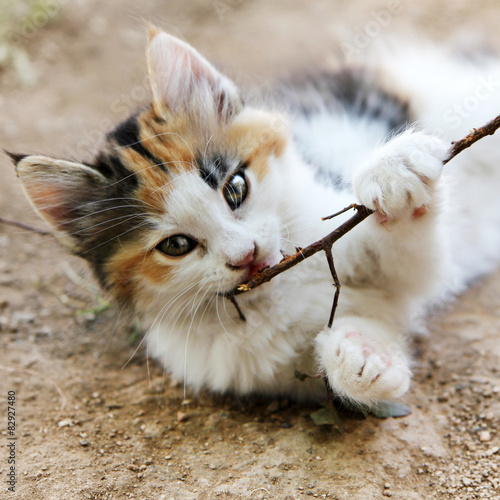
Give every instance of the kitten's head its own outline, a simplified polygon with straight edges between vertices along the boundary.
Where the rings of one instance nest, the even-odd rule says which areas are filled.
[[[245,106],[235,85],[217,71],[189,45],[165,33],[151,28],[147,53],[147,62],[152,98],[151,106],[133,115],[108,134],[105,145],[91,162],[83,163],[35,155],[13,156],[22,185],[37,211],[54,227],[61,242],[72,252],[88,260],[101,283],[121,301],[141,307],[156,299],[164,303],[179,294],[227,293],[261,267],[276,263],[280,257],[280,222],[278,212],[281,179],[286,173],[279,168],[288,140],[278,116]]]

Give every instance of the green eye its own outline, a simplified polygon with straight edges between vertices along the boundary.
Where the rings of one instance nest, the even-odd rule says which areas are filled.
[[[183,235],[175,235],[167,238],[158,244],[156,248],[160,251],[169,256],[174,257],[179,257],[184,255],[188,253],[192,250],[197,246],[197,242],[191,238],[187,236]]]
[[[248,185],[243,171],[239,171],[232,176],[228,181],[223,188],[223,195],[232,211],[236,209],[241,205],[245,199],[248,193]]]

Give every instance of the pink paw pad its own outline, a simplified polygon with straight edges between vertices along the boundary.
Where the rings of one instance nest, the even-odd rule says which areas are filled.
[[[427,214],[428,210],[426,206],[424,205],[415,210],[413,213],[413,218],[417,219]]]

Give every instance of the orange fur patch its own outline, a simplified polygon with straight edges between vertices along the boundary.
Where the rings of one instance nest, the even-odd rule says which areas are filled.
[[[238,123],[232,126],[229,131],[228,136],[229,144],[237,144],[237,150],[241,157],[246,161],[256,174],[259,181],[262,181],[268,172],[269,165],[268,161],[271,156],[280,157],[284,151],[286,145],[287,139],[286,135],[281,132],[267,120],[255,121],[247,123]]]
[[[154,256],[155,249],[150,250],[146,250],[139,244],[131,244],[114,255],[110,260],[107,266],[107,270],[110,281],[117,296],[121,300],[128,303],[136,295],[137,289],[144,282],[160,286],[164,284],[169,278],[172,267],[167,264],[159,263]]]
[[[164,121],[158,118],[154,110],[150,108],[140,114],[137,118],[139,129],[139,139],[142,145],[157,161],[147,158],[131,147],[122,147],[115,151],[120,157],[125,166],[136,175],[139,185],[136,196],[147,204],[149,210],[162,214],[165,209],[165,200],[170,190],[171,174],[178,175],[196,169],[196,162],[192,152],[197,150],[196,145],[189,140],[186,131],[189,127],[180,117],[173,117],[167,129]]]
[[[196,144],[191,144],[193,141],[189,139],[189,124],[180,116],[172,116],[167,129],[163,120],[159,119],[153,109],[149,109],[143,113],[138,117],[138,121],[140,130],[140,139],[144,147],[163,162],[166,169],[173,173],[181,173],[192,170],[196,168],[195,161],[193,157],[193,153],[196,149]]]

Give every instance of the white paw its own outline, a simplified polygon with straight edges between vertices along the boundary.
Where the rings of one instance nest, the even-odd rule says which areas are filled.
[[[378,401],[389,400],[401,397],[408,390],[411,377],[409,362],[400,345],[395,342],[387,343],[376,338],[385,336],[382,325],[374,321],[360,318],[354,318],[343,322],[331,329],[326,329],[318,335],[315,342],[321,369],[325,371],[334,393],[354,401],[369,405]]]
[[[353,186],[357,197],[360,203],[375,211],[378,221],[383,223],[388,221],[419,217],[426,214],[428,210],[433,204],[435,187],[443,169],[443,161],[447,153],[447,146],[440,139],[422,132],[407,131],[396,137],[377,150],[369,161],[355,172],[353,179]]]

